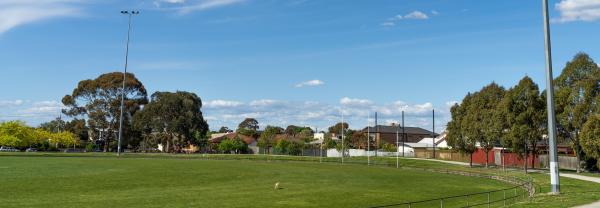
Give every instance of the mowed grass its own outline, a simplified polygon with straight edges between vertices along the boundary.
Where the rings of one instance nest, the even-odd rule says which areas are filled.
[[[184,159],[178,158],[133,158],[97,157],[38,157],[0,156],[0,207],[7,207],[367,207],[487,191],[511,187],[511,185],[488,179],[442,174],[412,170],[383,167],[371,167],[362,165],[302,162],[294,162]],[[280,182],[282,190],[274,190],[275,182]]]

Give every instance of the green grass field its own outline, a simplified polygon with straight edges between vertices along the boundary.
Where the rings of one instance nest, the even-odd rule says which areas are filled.
[[[138,158],[134,157],[117,158],[113,157],[38,157],[0,156],[0,207],[365,207],[486,191],[510,187],[511,185],[487,179],[383,167],[370,167],[361,165],[326,163],[231,160],[205,160],[159,157]],[[274,190],[275,182],[280,182],[282,189]]]

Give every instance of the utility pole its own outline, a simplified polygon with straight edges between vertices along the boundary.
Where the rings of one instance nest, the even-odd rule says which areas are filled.
[[[375,131],[376,129],[375,138],[375,157],[377,157],[378,148],[380,136],[381,135],[379,130],[378,121],[378,114],[379,113],[375,112]]]
[[[121,11],[121,15],[122,14],[128,15],[128,24],[127,41],[126,45],[125,62],[123,77],[122,89],[121,93],[120,114],[119,126],[118,145],[118,150],[117,155],[120,156],[121,152],[122,133],[123,129],[122,124],[123,126],[123,120],[124,102],[126,90],[125,91],[126,79],[127,69],[128,65],[128,61],[129,45],[130,41],[131,25],[132,15],[136,15],[139,14],[139,11]]]
[[[402,138],[403,136],[402,145],[402,157],[405,157],[405,150],[404,148],[406,140],[405,131],[404,113],[404,111],[402,111],[402,112]]]
[[[559,170],[557,150],[556,137],[556,124],[554,104],[554,92],[553,79],[552,66],[551,43],[550,28],[549,19],[548,4],[548,0],[542,0],[543,8],[545,51],[546,67],[547,91],[548,134],[549,142],[549,149],[550,151],[549,156],[550,164],[551,184],[552,194],[560,194],[560,187]]]
[[[436,152],[435,150],[436,146],[435,137],[435,110],[432,110],[432,119],[433,129],[432,136],[433,144],[432,142],[433,152],[433,157],[435,160],[436,156]]]
[[[399,125],[397,125],[396,128],[396,150],[395,148],[396,156],[396,168],[399,168],[399,151],[398,153],[399,147]]]
[[[367,152],[368,164],[370,167],[370,141],[371,143],[370,136],[370,112],[368,113],[367,128]]]
[[[344,137],[344,113],[342,108],[341,113],[342,120],[341,125],[341,130],[342,146],[342,150],[341,161],[343,165],[344,162],[344,154],[345,150]]]

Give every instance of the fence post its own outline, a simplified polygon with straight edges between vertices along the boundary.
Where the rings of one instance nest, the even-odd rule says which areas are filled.
[[[489,208],[490,206],[490,192],[488,192],[487,195],[487,207]]]
[[[411,203],[409,203],[408,206],[408,208],[411,208]]]
[[[503,207],[506,207],[506,190],[503,190]]]
[[[443,199],[444,198],[440,199],[440,207],[443,208],[444,206]]]
[[[469,195],[467,195],[466,198],[467,206],[465,207],[469,207]]]

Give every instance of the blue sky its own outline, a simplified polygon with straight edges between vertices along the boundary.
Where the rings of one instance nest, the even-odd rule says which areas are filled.
[[[197,93],[204,101],[203,112],[213,130],[225,125],[233,127],[245,117],[256,117],[262,125],[271,124],[283,126],[293,124],[324,128],[340,120],[342,110],[353,128],[365,127],[369,113],[380,112],[380,124],[398,121],[401,110],[407,111],[407,125],[431,128],[431,110],[436,108],[438,132],[449,119],[448,106],[462,99],[467,92],[476,90],[493,81],[509,88],[525,75],[530,75],[539,85],[544,85],[544,67],[541,1],[507,0],[503,1],[453,0],[219,0],[86,0],[0,0],[0,106],[0,120],[24,120],[33,126],[56,117],[62,107],[59,99],[71,92],[79,80],[94,78],[103,73],[123,70],[127,18],[118,12],[125,9],[137,9],[142,13],[134,17],[129,69],[145,84],[149,92],[183,90]],[[600,0],[555,0],[550,2],[551,10],[555,75],[559,74],[564,64],[582,50],[598,60],[600,53],[597,36],[600,32]]]

